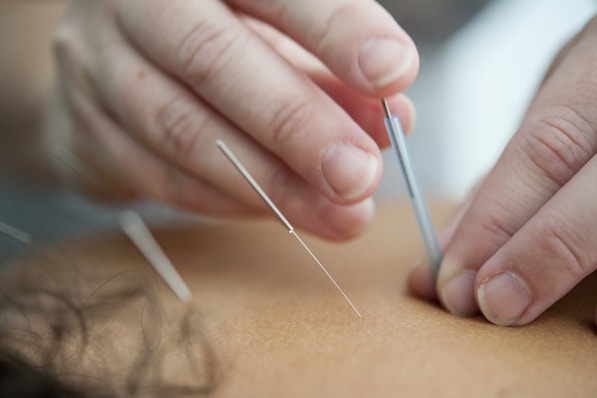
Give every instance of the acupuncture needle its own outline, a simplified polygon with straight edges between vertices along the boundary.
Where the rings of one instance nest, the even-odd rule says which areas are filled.
[[[239,172],[274,213],[291,235],[293,235],[302,246],[308,253],[331,282],[344,298],[354,311],[359,318],[363,318],[360,313],[352,302],[319,260],[300,237],[292,225],[256,181],[223,141],[217,139],[216,144],[217,146]]]
[[[162,278],[169,287],[180,300],[185,303],[190,301],[192,295],[189,289],[145,224],[140,216],[136,212],[128,210],[122,213],[120,217],[121,228]]]
[[[2,222],[0,222],[0,233],[1,233],[15,240],[27,245],[31,243],[31,238],[30,234]]]
[[[435,280],[438,273],[442,255],[433,227],[428,209],[417,178],[414,169],[407,147],[404,133],[397,115],[392,114],[385,99],[382,99],[382,104],[385,114],[385,125],[394,151],[397,157],[407,188],[409,198],[423,242],[430,269]]]

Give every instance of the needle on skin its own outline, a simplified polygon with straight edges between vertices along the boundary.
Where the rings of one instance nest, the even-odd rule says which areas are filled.
[[[362,318],[361,314],[352,302],[330,274],[296,232],[294,228],[282,213],[263,190],[246,169],[227,146],[223,141],[217,139],[216,145],[263,200],[270,208],[289,232],[289,233],[293,235],[313,259],[335,287],[342,295],[346,301],[351,307],[358,317]]]

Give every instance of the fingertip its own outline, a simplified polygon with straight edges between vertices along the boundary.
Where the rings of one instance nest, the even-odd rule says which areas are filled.
[[[458,316],[467,317],[475,315],[478,311],[477,303],[476,303],[474,291],[476,277],[477,271],[464,269],[449,278],[446,282],[440,284],[439,293],[440,303],[451,313]],[[440,270],[444,265],[443,263]]]
[[[387,96],[402,90],[411,84],[414,80],[418,72],[419,62],[419,58],[417,50],[414,44],[411,40],[391,38],[374,38],[367,41],[361,48],[358,58],[358,66],[369,87],[369,91],[381,96]]]
[[[407,287],[410,293],[426,300],[431,301],[437,299],[434,279],[430,269],[425,260],[421,258],[415,262],[409,273],[407,280]]]
[[[382,171],[382,165],[381,156],[378,149],[373,153],[368,148],[364,148],[352,143],[341,142],[339,143],[334,143],[324,150],[320,162],[320,169],[328,195],[332,199],[342,202],[349,203],[356,203],[371,195],[380,180]]]
[[[523,323],[519,320],[529,307],[532,301],[532,296],[529,288],[522,277],[512,271],[508,271],[493,276],[487,280],[482,282],[477,291],[477,297],[480,309],[486,318],[491,322],[497,325],[506,326],[519,325]]]

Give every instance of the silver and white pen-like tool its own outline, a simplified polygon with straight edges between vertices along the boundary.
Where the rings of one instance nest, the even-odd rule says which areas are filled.
[[[309,254],[323,272],[335,287],[341,294],[354,311],[358,317],[362,317],[360,313],[352,302],[330,274],[296,232],[294,228],[291,224],[263,190],[223,141],[217,139],[216,145],[240,173],[256,192],[265,202],[270,208],[288,231],[292,234]]]
[[[429,265],[431,269],[433,277],[436,278],[442,258],[442,254],[435,234],[427,206],[415,173],[413,165],[409,155],[404,133],[399,120],[397,116],[392,114],[385,99],[382,99],[382,105],[386,116],[385,121],[386,128],[393,148],[398,160],[407,188],[410,202],[420,231]]]
[[[176,270],[151,233],[141,218],[136,212],[130,211],[126,211],[121,214],[120,221],[122,229],[148,261],[158,273],[170,288],[182,302],[189,302],[192,296],[191,292],[184,281]]]

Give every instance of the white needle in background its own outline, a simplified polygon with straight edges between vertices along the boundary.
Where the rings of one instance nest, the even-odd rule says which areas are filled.
[[[32,239],[30,234],[2,222],[0,222],[0,233],[1,233],[15,240],[27,245],[31,243]]]
[[[122,229],[148,261],[163,279],[170,288],[182,302],[189,302],[192,295],[186,284],[159,245],[139,215],[132,211],[126,211],[121,214],[120,221]]]

